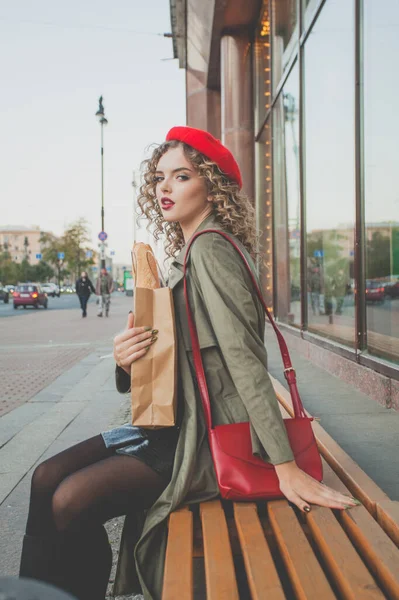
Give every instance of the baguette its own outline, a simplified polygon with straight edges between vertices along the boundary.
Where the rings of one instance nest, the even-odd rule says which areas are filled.
[[[140,242],[138,242],[133,244],[132,254],[133,272],[135,280],[135,286],[140,288],[157,289],[161,287],[158,272],[156,260],[150,245]]]

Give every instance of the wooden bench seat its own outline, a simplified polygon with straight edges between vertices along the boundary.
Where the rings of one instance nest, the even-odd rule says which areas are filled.
[[[285,500],[254,503],[234,503],[217,500],[190,507],[184,507],[170,516],[164,579],[163,600],[292,600],[326,600],[333,599],[356,600],[399,599],[399,503],[392,501],[328,435],[318,423],[314,421],[314,429],[322,457],[325,484],[359,498],[363,505],[342,512],[314,506],[309,514],[304,515]],[[273,380],[284,418],[293,414],[289,395],[281,384]]]

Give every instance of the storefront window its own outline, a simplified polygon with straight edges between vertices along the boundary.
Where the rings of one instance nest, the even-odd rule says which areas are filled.
[[[275,91],[281,79],[285,69],[294,52],[297,48],[298,36],[298,27],[297,0],[272,0],[272,32],[273,78],[273,90]]]
[[[276,310],[279,320],[300,327],[301,319],[300,278],[300,200],[299,177],[299,76],[297,63],[295,64],[276,102],[273,113],[273,194],[275,253],[276,297]]]
[[[321,0],[302,0],[303,13],[304,19],[304,24],[305,30],[309,26],[316,11],[320,4]],[[328,2],[332,2],[335,0],[328,0]]]
[[[256,197],[257,227],[260,234],[260,239],[259,258],[258,265],[262,290],[266,302],[269,309],[273,311],[273,265],[272,204],[272,134],[271,119],[269,118],[262,132],[259,142],[256,143]]]
[[[310,330],[348,345],[355,345],[354,266],[355,198],[354,77],[354,3],[347,0],[328,0],[315,24],[305,45],[305,169],[307,230],[307,265],[308,325]]]
[[[399,362],[399,196],[397,175],[399,160],[399,118],[397,100],[399,93],[399,84],[396,74],[399,46],[399,3],[394,0],[381,0],[377,3],[371,0],[365,0],[364,7],[364,129],[365,151],[365,216],[366,246],[366,302],[368,350],[378,356]]]
[[[271,47],[270,24],[270,12],[268,8],[269,2],[265,1],[265,5],[262,14],[254,45],[255,85],[255,131],[258,132],[264,121],[267,112],[271,105],[272,92],[271,77]]]

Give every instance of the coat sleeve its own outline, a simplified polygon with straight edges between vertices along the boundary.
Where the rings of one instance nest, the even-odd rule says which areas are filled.
[[[232,245],[218,234],[208,234],[197,238],[191,251],[191,258],[193,282],[199,289],[226,366],[238,393],[248,413],[250,422],[264,450],[263,459],[273,464],[280,464],[294,459],[274,390],[267,369],[267,355],[264,343],[264,320],[261,316],[252,283],[242,260]]]
[[[129,375],[120,367],[116,364],[115,375],[115,380],[117,391],[121,393],[126,393],[130,392],[131,386],[131,380]]]

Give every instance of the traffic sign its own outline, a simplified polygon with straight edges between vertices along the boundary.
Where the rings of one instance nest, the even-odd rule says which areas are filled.
[[[111,266],[107,266],[106,269],[108,272],[111,272]]]
[[[65,257],[65,253],[63,252],[58,252],[57,254],[57,258],[60,260],[64,259]]]
[[[324,256],[324,251],[322,250],[315,250],[314,253],[314,257],[317,258],[323,258]]]
[[[94,253],[90,250],[89,250],[87,251],[86,252],[86,258],[91,258],[93,254]]]
[[[104,241],[106,240],[108,236],[106,232],[105,231],[101,231],[98,235],[98,239],[99,237],[100,241]]]
[[[97,271],[97,267],[95,266],[93,266],[92,269],[93,272],[96,272]]]
[[[115,255],[115,251],[113,250],[111,250],[110,253],[111,256],[114,256]]]
[[[36,259],[40,260],[42,259],[42,255],[41,253],[37,253],[36,255]]]

